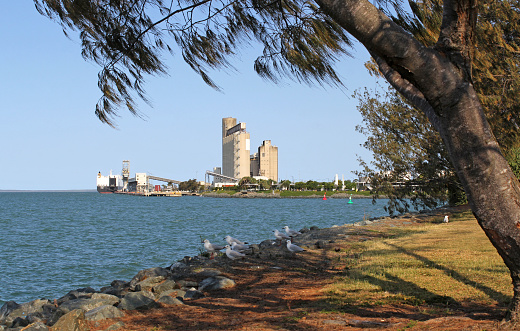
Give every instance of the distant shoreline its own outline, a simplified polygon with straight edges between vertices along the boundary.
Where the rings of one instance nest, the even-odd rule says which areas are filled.
[[[25,193],[23,192],[29,193],[40,192],[44,193],[59,192],[67,193],[68,192],[88,192],[86,193],[93,192],[97,192],[97,190],[95,189],[72,190],[4,190],[0,189],[0,193]]]

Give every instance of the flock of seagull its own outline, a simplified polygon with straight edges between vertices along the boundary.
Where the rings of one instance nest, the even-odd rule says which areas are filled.
[[[243,252],[250,248],[250,245],[228,235],[223,239],[229,244],[224,246],[212,243],[207,239],[204,240],[204,247],[209,254],[210,252],[210,259],[213,259],[215,253],[225,249],[225,253],[227,257],[233,260],[239,258],[243,258],[246,256]],[[280,241],[280,247],[282,242],[286,240],[286,245],[288,250],[295,253],[304,251],[304,249],[292,243],[292,238],[303,233],[291,229],[287,226],[284,226],[285,233],[281,232],[276,229],[273,231],[276,239]]]

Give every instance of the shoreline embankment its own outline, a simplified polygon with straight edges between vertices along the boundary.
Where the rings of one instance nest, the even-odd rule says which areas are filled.
[[[130,281],[114,280],[110,285],[97,290],[90,287],[72,290],[58,299],[39,299],[20,304],[13,301],[6,302],[0,309],[0,330],[18,330],[30,325],[36,330],[88,330],[78,326],[123,317],[128,310],[146,310],[159,307],[189,304],[190,301],[210,296],[212,291],[234,287],[235,281],[225,276],[226,272],[233,269],[234,262],[224,254],[211,258],[206,252],[192,257],[187,256],[167,267],[157,267],[139,271]],[[301,229],[302,234],[293,239],[300,246],[313,249],[323,249],[340,236],[352,235],[366,226],[386,223],[390,226],[402,226],[418,222],[423,218],[442,215],[454,210],[447,208],[441,208],[433,211],[409,213],[392,217],[382,217],[345,225],[322,228]],[[266,239],[259,244],[251,244],[244,258],[260,265],[277,260],[288,261],[295,255],[284,246],[273,239]],[[124,328],[124,324],[118,326]]]

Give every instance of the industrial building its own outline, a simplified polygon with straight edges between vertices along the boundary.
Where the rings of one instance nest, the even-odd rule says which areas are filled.
[[[272,145],[270,140],[264,140],[262,144],[258,149],[258,152],[250,156],[250,177],[261,177],[271,179],[277,182],[278,180],[278,147]]]
[[[222,118],[222,174],[225,176],[232,177],[240,179],[241,178],[250,176],[250,136],[248,132],[246,132],[246,123],[237,123],[237,118]]]
[[[246,130],[246,123],[239,123],[236,118],[227,117],[222,119],[222,168],[215,168],[212,173],[207,172],[213,176],[215,184],[220,183],[233,183],[233,186],[240,179],[244,177],[257,177],[265,179],[271,179],[276,182],[278,181],[278,147],[272,145],[270,140],[264,140],[262,145],[258,148],[258,152],[250,155],[250,135]]]

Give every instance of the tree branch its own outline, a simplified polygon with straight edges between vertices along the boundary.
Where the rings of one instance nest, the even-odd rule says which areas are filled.
[[[421,91],[420,91],[413,85],[405,79],[386,62],[383,58],[378,56],[373,52],[369,52],[378,65],[380,70],[389,83],[416,107],[425,113],[436,130],[439,130],[438,116],[431,105],[425,98]]]

